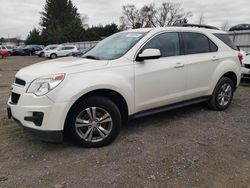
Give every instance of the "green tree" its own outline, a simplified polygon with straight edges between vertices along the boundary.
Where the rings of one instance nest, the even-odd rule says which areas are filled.
[[[42,28],[42,37],[44,41],[44,43],[48,44],[49,43],[59,43],[79,41],[82,37],[83,33],[83,30],[81,18],[80,14],[77,11],[77,9],[73,4],[71,0],[46,0],[46,4],[45,4],[43,12],[41,12],[41,20],[40,25]]]
[[[28,44],[40,44],[41,42],[41,38],[40,33],[38,29],[35,28],[31,31],[30,32],[27,38],[25,43]]]

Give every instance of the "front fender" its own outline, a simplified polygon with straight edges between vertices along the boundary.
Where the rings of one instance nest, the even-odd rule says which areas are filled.
[[[111,71],[95,70],[95,71],[76,73],[69,75],[67,75],[66,79],[55,89],[50,92],[47,96],[52,100],[56,102],[65,102],[69,101],[73,103],[81,97],[89,92],[101,89],[107,89],[112,90],[122,95],[126,102],[127,102],[129,113],[130,114],[134,112],[134,87],[133,70],[126,71],[128,72],[127,77],[124,77],[124,74],[119,74],[119,72]]]

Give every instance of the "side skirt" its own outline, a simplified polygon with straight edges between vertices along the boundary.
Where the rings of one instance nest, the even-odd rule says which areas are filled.
[[[209,97],[210,96],[205,96],[207,97],[202,97],[190,100],[185,101],[172,104],[156,108],[139,112],[130,116],[129,115],[129,120],[134,119],[140,118],[142,117],[151,115],[159,113],[176,109],[192,105],[202,103],[208,101]]]

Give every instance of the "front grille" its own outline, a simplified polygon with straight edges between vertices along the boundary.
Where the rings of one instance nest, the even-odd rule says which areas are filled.
[[[245,64],[245,67],[249,69],[250,69],[250,64]]]
[[[14,93],[12,91],[11,96],[11,101],[13,104],[17,104],[19,100],[20,96],[20,94]]]
[[[16,84],[24,86],[26,85],[26,82],[24,80],[17,78],[16,77],[15,82]]]

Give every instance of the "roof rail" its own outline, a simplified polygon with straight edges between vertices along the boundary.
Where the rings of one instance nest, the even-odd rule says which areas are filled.
[[[220,30],[216,27],[207,25],[193,24],[185,24],[179,23],[181,24],[176,24],[173,26],[186,27],[195,27],[202,28],[211,29]]]

